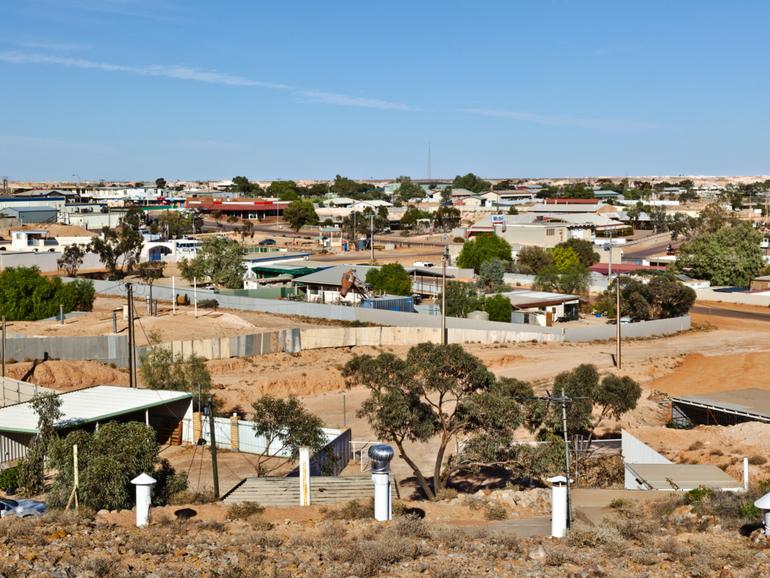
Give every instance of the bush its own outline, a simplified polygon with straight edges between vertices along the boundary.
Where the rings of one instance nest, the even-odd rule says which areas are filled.
[[[219,302],[215,299],[205,299],[198,301],[199,308],[216,309],[219,307]]]
[[[19,466],[14,466],[0,471],[0,489],[5,490],[16,490],[20,485],[20,470]]]
[[[243,502],[238,504],[233,504],[228,508],[227,517],[228,520],[243,520],[255,515],[261,515],[264,511],[264,507],[255,502]]]
[[[754,455],[750,456],[748,460],[749,464],[754,465],[763,465],[767,463],[767,458],[761,455],[756,454],[758,455]]]
[[[63,305],[65,313],[72,311],[91,311],[94,299],[94,285],[88,280],[77,280],[65,285],[60,278],[49,278],[42,275],[37,267],[27,268],[23,267],[15,268],[11,267],[0,273],[0,315],[5,316],[7,320],[17,320],[30,321],[53,317],[59,314],[59,306]]]
[[[485,507],[484,515],[487,520],[502,520],[507,519],[508,515],[507,511],[501,504],[495,503],[488,503]]]
[[[367,519],[374,518],[374,503],[372,498],[367,504],[363,504],[358,500],[351,500],[339,509],[329,511],[324,515],[328,519],[350,520]]]

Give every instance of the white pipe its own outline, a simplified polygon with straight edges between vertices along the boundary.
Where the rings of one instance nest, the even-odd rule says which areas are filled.
[[[311,494],[310,463],[310,459],[309,448],[305,447],[301,447],[299,450],[299,473],[300,495],[300,506],[309,506],[311,503]]]
[[[131,483],[135,485],[136,497],[136,526],[141,528],[147,525],[149,521],[149,513],[151,502],[152,487],[157,481],[148,475],[143,473],[132,480]]]
[[[749,492],[749,462],[748,458],[744,457],[743,462],[743,488],[745,492]]]
[[[172,315],[175,315],[176,309],[176,304],[175,283],[175,276],[172,276]]]
[[[387,473],[379,473],[377,474],[372,474],[372,479],[374,483],[374,516],[377,521],[386,521],[391,520],[392,516],[390,482],[390,475]]]
[[[555,485],[552,486],[552,513],[551,536],[560,538],[565,536],[567,528],[567,488],[565,484]]]

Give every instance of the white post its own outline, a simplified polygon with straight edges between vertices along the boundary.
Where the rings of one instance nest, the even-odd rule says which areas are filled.
[[[299,450],[299,473],[300,495],[300,506],[309,506],[311,502],[310,457],[309,448],[305,447],[301,447]]]
[[[762,511],[763,515],[764,532],[766,536],[770,536],[770,493],[768,493],[758,499],[753,504]]]
[[[149,513],[151,502],[152,486],[156,483],[155,479],[144,473],[142,473],[130,482],[135,485],[136,491],[136,527],[143,527],[147,525],[149,521]]]
[[[567,493],[566,478],[563,476],[557,476],[546,480],[552,484],[552,513],[551,536],[560,538],[565,536],[567,528]]]
[[[176,309],[176,304],[175,283],[175,276],[172,276],[172,315],[175,315]]]
[[[374,484],[374,516],[377,521],[389,521],[392,517],[392,511],[389,464],[393,457],[394,453],[392,446],[381,444],[377,444],[369,447],[368,454],[371,461],[372,480]]]
[[[149,409],[145,409],[145,424],[148,428],[150,426],[149,417]]]
[[[745,492],[749,492],[749,462],[748,458],[744,457],[743,462],[743,488]]]
[[[193,281],[194,299],[194,317],[198,318],[197,317],[197,278],[194,277]]]

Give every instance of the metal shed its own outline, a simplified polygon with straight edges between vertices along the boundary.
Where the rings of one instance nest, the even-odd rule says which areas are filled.
[[[8,217],[16,218],[19,225],[39,223],[57,223],[58,212],[55,207],[45,206],[19,206],[17,207],[10,207],[2,209],[1,213]]]
[[[688,426],[695,424],[716,425],[732,425],[749,421],[757,421],[770,423],[770,391],[757,388],[748,388],[739,390],[718,392],[707,395],[700,395],[672,397],[672,422],[677,425]]]
[[[177,391],[138,389],[108,385],[100,385],[60,394],[62,417],[55,426],[62,433],[75,429],[95,430],[100,424],[112,421],[140,421],[154,429],[159,442],[164,443],[177,440],[181,443],[181,423],[188,413],[191,418],[192,404],[192,393]],[[0,408],[0,463],[17,459],[26,454],[26,449],[38,431],[37,426],[38,419],[29,401]]]

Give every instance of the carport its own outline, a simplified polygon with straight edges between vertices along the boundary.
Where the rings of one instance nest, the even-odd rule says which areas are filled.
[[[749,388],[740,390],[717,392],[706,395],[700,395],[672,397],[672,421],[675,425],[684,426],[690,426],[695,424],[714,425],[733,425],[749,421],[757,421],[770,423],[770,391],[756,388]]]

